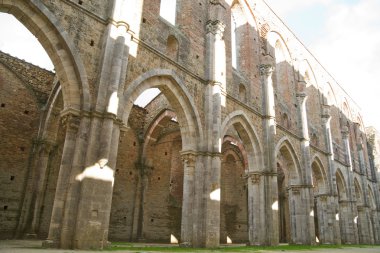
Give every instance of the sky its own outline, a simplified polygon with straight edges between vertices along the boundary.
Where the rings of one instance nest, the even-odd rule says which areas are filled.
[[[380,132],[380,81],[378,77],[380,73],[380,0],[265,0],[268,4],[335,79],[351,96],[361,109],[365,126],[374,125]],[[6,52],[37,65],[50,70],[54,68],[48,57],[33,35],[10,15],[0,13],[0,33],[8,36],[0,36],[0,50]],[[143,101],[140,105],[144,105]]]
[[[361,109],[365,126],[375,126],[380,132],[380,82],[379,78],[380,72],[380,0],[266,0],[268,4],[335,79],[347,92]]]

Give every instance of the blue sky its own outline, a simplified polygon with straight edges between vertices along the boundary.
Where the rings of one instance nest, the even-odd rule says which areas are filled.
[[[345,89],[361,108],[364,120],[366,126],[373,125],[380,131],[380,82],[379,78],[380,70],[380,0],[265,0],[276,13],[314,55],[338,82]],[[0,13],[0,34],[7,34],[7,36],[0,36],[0,50],[31,62],[47,69],[54,69],[48,57],[35,38],[25,28],[9,15]]]

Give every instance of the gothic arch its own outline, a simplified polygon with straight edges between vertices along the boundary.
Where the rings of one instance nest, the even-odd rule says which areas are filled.
[[[293,66],[292,56],[291,55],[290,51],[281,34],[276,31],[270,31],[267,36],[267,47],[266,45],[267,50],[267,54],[271,55],[274,59],[276,55],[275,56],[276,43],[280,43],[282,47],[284,55],[284,60],[285,60],[290,64]]]
[[[227,131],[230,127],[234,127],[236,129],[240,136],[247,154],[248,154],[248,171],[259,171],[263,168],[262,153],[262,147],[258,138],[256,137],[258,136],[253,126],[248,119],[248,117],[241,111],[235,111],[227,116],[224,120],[221,127],[222,131],[221,137],[226,135]]]
[[[242,142],[239,140],[231,136],[225,136],[223,139],[223,143],[227,142],[234,143],[238,148],[243,157],[243,162],[245,170],[246,169],[248,169],[248,156],[246,151],[244,147]],[[227,152],[229,152],[228,150]]]
[[[178,122],[180,126],[181,135],[183,139],[183,150],[197,150],[198,145],[202,139],[202,131],[200,118],[192,98],[184,84],[173,70],[163,69],[153,69],[143,74],[132,82],[125,91],[121,103],[122,105],[119,109],[118,114],[123,120],[123,122],[127,122],[133,104],[137,97],[145,90],[151,88],[158,88],[166,97],[176,113]]]
[[[336,182],[338,193],[339,201],[346,200],[348,199],[347,186],[344,175],[342,173],[339,167],[336,172]]]
[[[301,184],[301,178],[300,163],[293,146],[288,137],[285,136],[280,140],[276,146],[275,151],[275,153],[276,157],[283,156],[287,162],[287,166],[289,174],[289,185],[294,185]]]
[[[0,5],[0,12],[5,12],[14,15],[39,41],[48,54],[54,65],[62,86],[62,92],[64,99],[64,109],[86,110],[90,110],[91,101],[86,71],[78,52],[65,30],[60,26],[59,22],[56,18],[40,0],[34,0],[32,1],[3,1]]]
[[[336,95],[333,88],[329,82],[328,82],[324,85],[323,92],[323,104],[332,106],[333,105],[337,105],[337,100]]]
[[[312,170],[313,183],[314,187],[318,190],[316,193],[321,194],[322,194],[328,191],[327,179],[324,167],[319,156],[315,155],[312,160],[311,166]],[[316,182],[316,185],[314,185],[315,184]]]
[[[308,60],[306,59],[305,59],[300,63],[299,72],[299,80],[302,80],[306,82],[308,84],[305,86],[314,85],[316,89],[319,89],[318,83],[313,69],[312,68]]]
[[[355,176],[354,181],[354,183],[355,193],[358,207],[360,205],[364,205],[365,202],[363,192],[359,182],[357,178]]]
[[[372,187],[368,184],[368,192],[369,206],[372,210],[376,210],[376,200],[373,193]]]
[[[341,106],[341,109],[344,114],[345,114],[346,118],[350,121],[352,121],[352,114],[349,103],[345,97],[344,100]]]
[[[176,114],[172,111],[168,109],[165,109],[159,113],[151,123],[148,128],[144,136],[144,142],[142,150],[142,159],[146,159],[146,155],[147,147],[149,146],[151,141],[157,141],[158,136],[157,136],[160,132],[165,126],[165,123],[176,117]],[[147,163],[147,165],[151,166],[151,164]]]

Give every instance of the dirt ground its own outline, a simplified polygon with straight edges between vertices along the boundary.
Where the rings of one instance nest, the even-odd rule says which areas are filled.
[[[0,240],[0,252],[3,253],[73,253],[77,252],[90,253],[98,253],[101,251],[92,251],[70,250],[48,249],[44,249],[40,248],[42,241],[34,240],[35,241],[27,240]],[[348,247],[341,249],[325,249],[303,250],[299,250],[293,251],[283,250],[273,251],[269,250],[257,251],[255,252],[272,253],[286,252],[289,253],[343,253],[380,253],[380,245],[363,248]],[[113,251],[113,252],[124,253],[130,252],[137,253],[150,252],[148,251],[125,250],[127,251]],[[105,250],[101,252],[111,252]],[[209,252],[219,252],[214,250]],[[192,252],[190,248],[188,252]],[[206,253],[207,251],[201,251]]]

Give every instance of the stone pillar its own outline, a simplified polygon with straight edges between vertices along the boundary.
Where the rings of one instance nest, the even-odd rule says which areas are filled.
[[[328,199],[331,212],[329,215],[329,220],[331,224],[333,222],[335,243],[341,243],[341,233],[339,217],[339,199],[337,190],[336,179],[336,174],[335,176],[336,170],[334,164],[334,153],[332,141],[331,128],[330,123],[331,119],[330,110],[330,105],[323,105],[322,118],[326,147],[328,153],[327,157],[328,165],[328,193],[330,196]]]
[[[208,84],[205,88],[205,142],[201,144],[202,150],[200,159],[203,164],[196,173],[196,180],[201,179],[204,185],[203,187],[197,182],[195,186],[195,194],[196,198],[203,197],[202,201],[196,200],[196,207],[204,211],[198,211],[193,218],[195,223],[193,229],[193,247],[215,247],[219,246],[220,240],[220,191],[221,157],[221,124],[221,114],[222,106],[226,106],[226,51],[224,37],[223,39],[225,24],[224,20],[226,9],[220,1],[210,1],[208,6],[209,8],[209,18],[206,24],[206,67],[205,71]]]
[[[363,195],[363,206],[358,206],[358,229],[359,243],[368,244],[373,244],[375,239],[374,238],[374,233],[372,223],[370,205],[369,196],[367,186],[367,169],[366,169],[364,153],[363,148],[363,144],[359,143],[357,146],[357,150],[359,155],[360,179],[361,187]]]
[[[373,244],[374,242],[372,227],[370,216],[371,214],[370,208],[366,206],[357,206],[358,213],[357,220],[358,231],[359,241],[360,244]]]
[[[340,201],[340,206],[343,202],[345,204],[342,212],[344,213],[340,212],[340,217],[341,221],[348,223],[343,226],[347,229],[341,230],[343,243],[352,244],[359,242],[357,237],[358,233],[357,226],[355,223],[357,219],[355,218],[357,213],[356,206],[356,202],[354,197],[355,195],[354,191],[353,176],[352,164],[350,147],[349,142],[349,133],[348,129],[345,125],[342,130],[342,135],[343,143],[346,153],[347,160],[348,165],[347,170],[347,193],[348,201],[344,202]],[[347,215],[347,217],[342,217],[343,215]],[[342,210],[342,208],[339,209]]]
[[[314,214],[318,221],[318,227],[315,229],[318,229],[318,238],[321,244],[336,244],[336,238],[334,237],[335,223],[335,212],[336,214],[335,208],[331,208],[328,200],[329,196],[324,194],[319,195],[315,195],[315,206],[316,206]]]
[[[277,245],[279,242],[278,222],[279,210],[277,182],[277,170],[275,150],[275,137],[276,133],[275,112],[275,105],[273,88],[272,75],[274,68],[272,65],[273,58],[268,55],[264,57],[264,62],[259,67],[264,98],[264,121],[263,125],[264,137],[264,170],[263,180],[265,196],[263,202],[263,218],[265,221],[265,225],[263,229],[265,236],[262,245]]]
[[[150,176],[153,169],[153,168],[142,163],[137,163],[135,166],[139,173],[139,178],[138,187],[136,195],[135,206],[134,215],[135,213],[133,228],[133,239],[137,241],[145,241],[143,233],[144,229],[144,209],[145,195],[149,185],[148,183],[149,181],[149,176]]]
[[[323,105],[322,118],[326,147],[328,154],[327,156],[328,160],[328,171],[329,181],[328,179],[329,187],[329,191],[331,195],[337,196],[336,175],[335,177],[336,170],[334,164],[334,153],[332,141],[331,129],[330,122],[331,122],[330,107],[329,105]]]
[[[265,223],[262,218],[263,216],[263,200],[262,200],[264,193],[263,177],[262,172],[248,172],[247,177],[248,199],[248,222],[249,244],[252,245],[262,245],[265,238]]]
[[[371,217],[371,221],[373,233],[374,239],[374,244],[380,244],[380,211],[377,209],[375,209],[370,212],[372,212]]]
[[[54,147],[54,143],[47,141],[43,141],[40,145],[40,154],[38,159],[37,168],[37,174],[34,194],[35,194],[33,206],[33,214],[30,232],[37,236],[38,234],[39,225],[40,221],[41,209],[43,202],[45,194],[45,186],[48,174],[48,166],[50,155],[50,153]]]
[[[42,202],[44,198],[45,190],[45,185],[47,178],[48,173],[47,171],[50,153],[55,144],[46,140],[38,140],[34,142],[34,149],[37,150],[35,154],[34,152],[29,160],[36,160],[31,166],[30,171],[31,175],[26,187],[26,193],[24,199],[16,234],[16,238],[22,238],[20,237],[31,238],[37,238],[39,226]]]
[[[310,144],[308,128],[308,124],[306,106],[307,96],[304,92],[300,92],[296,95],[298,103],[299,113],[300,122],[302,127],[301,129],[302,137],[301,144],[302,170],[302,179],[304,186],[302,190],[304,197],[303,195],[302,205],[306,208],[303,210],[305,217],[305,222],[301,223],[304,227],[303,230],[304,232],[302,240],[305,244],[315,244],[315,229],[314,218],[311,214],[313,213],[314,199],[313,195],[312,174],[310,154]]]
[[[181,153],[184,166],[184,171],[183,194],[182,212],[181,229],[181,241],[180,245],[184,247],[188,247],[193,245],[193,215],[194,203],[193,205],[194,197],[194,175],[196,155],[194,152],[185,151]]]
[[[62,121],[66,132],[61,161],[57,183],[56,190],[48,236],[47,240],[44,243],[45,246],[52,247],[62,247],[70,242],[63,242],[65,241],[61,240],[62,234],[62,229],[66,205],[65,205],[67,193],[70,187],[70,179],[72,167],[72,161],[74,154],[78,153],[78,146],[76,142],[78,132],[83,131],[86,126],[81,121],[80,117],[72,113],[65,113],[62,117]]]

